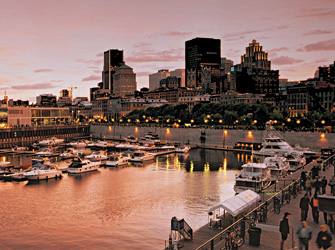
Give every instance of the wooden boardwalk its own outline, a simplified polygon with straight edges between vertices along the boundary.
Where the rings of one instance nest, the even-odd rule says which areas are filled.
[[[223,225],[222,226],[223,229],[219,229],[218,226],[209,227],[209,223],[203,226],[194,232],[193,239],[192,241],[186,240],[181,240],[179,243],[183,245],[183,249],[187,250],[188,249],[196,249],[209,240],[215,236],[226,228],[233,223],[233,219],[230,215],[230,217],[224,218],[222,220]],[[302,168],[292,173],[284,179],[282,181],[278,181],[276,184],[271,186],[263,192],[259,194],[264,202],[266,200],[281,190],[292,182],[300,177],[302,171],[305,170],[310,171],[313,166],[317,164],[316,159],[306,165]],[[300,210],[298,214],[300,217]],[[278,249],[277,247],[273,249]]]

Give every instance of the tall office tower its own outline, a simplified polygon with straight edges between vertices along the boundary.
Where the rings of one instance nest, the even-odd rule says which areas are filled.
[[[223,87],[223,91],[226,91],[230,89],[231,76],[230,71],[231,68],[234,64],[235,63],[231,60],[224,57],[222,58],[221,59],[221,80]]]
[[[157,72],[149,75],[149,90],[151,91],[159,88],[160,86],[160,81],[163,79],[168,78],[166,77],[170,76],[170,73],[168,69],[162,69]]]
[[[116,68],[124,64],[123,51],[123,50],[112,49],[104,52],[104,63],[102,75],[103,87],[103,89],[109,89],[111,94],[113,93],[113,75],[116,71]]]
[[[246,54],[242,55],[241,58],[241,67],[250,68],[254,69],[254,68],[266,70],[271,70],[271,61],[268,61],[268,53],[263,52],[263,46],[260,46],[258,42],[255,40],[253,40],[246,49]]]
[[[113,76],[113,81],[114,87],[113,94],[117,96],[122,96],[133,95],[137,88],[136,78],[136,74],[134,73],[132,68],[126,65],[123,65],[117,68],[115,73]]]
[[[221,43],[220,39],[206,38],[195,38],[185,42],[185,65],[186,83],[186,87],[190,87],[198,89],[203,89],[210,92],[215,93],[219,93],[221,88],[220,73],[221,61]],[[208,74],[210,74],[210,80],[208,78]],[[205,78],[206,82],[202,82]],[[208,79],[210,81],[210,85],[208,82]]]

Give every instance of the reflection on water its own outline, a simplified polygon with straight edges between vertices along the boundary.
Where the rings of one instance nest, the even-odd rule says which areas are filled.
[[[140,165],[121,168],[101,168],[97,171],[78,175],[64,175],[63,179],[43,181],[32,183],[0,182],[1,195],[0,200],[2,215],[0,223],[1,228],[0,249],[149,249],[162,249],[170,231],[170,219],[174,216],[185,219],[195,231],[207,222],[208,218],[207,214],[208,208],[217,204],[234,195],[233,187],[235,173],[242,163],[242,157],[230,152],[197,149],[191,151],[187,154],[173,154],[157,157],[154,161],[146,162]],[[16,165],[30,163],[32,158],[26,156],[10,156],[5,159]],[[245,161],[247,156],[242,156]]]

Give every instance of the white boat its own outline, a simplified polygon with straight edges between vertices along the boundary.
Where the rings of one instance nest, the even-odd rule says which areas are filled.
[[[24,173],[23,175],[29,180],[40,180],[56,178],[61,178],[62,176],[62,172],[53,165],[49,164],[42,164],[38,163],[38,164],[33,165],[30,171]]]
[[[100,141],[96,143],[95,146],[96,147],[104,149],[112,147],[115,147],[115,143],[113,143],[106,141]]]
[[[67,169],[67,172],[71,174],[78,174],[93,171],[97,170],[100,167],[101,163],[102,162],[91,162],[90,160],[86,159],[82,160],[81,158],[77,157],[76,157]]]
[[[132,135],[130,135],[126,137],[125,140],[127,142],[131,143],[135,143],[139,140],[137,138]]]
[[[83,140],[79,140],[81,141],[74,141],[69,143],[68,145],[72,146],[70,147],[82,148],[87,146],[87,142]]]
[[[27,151],[30,149],[27,147],[23,147],[15,146],[10,150],[13,152],[18,152],[16,151],[22,152],[23,151]]]
[[[48,148],[45,148],[35,154],[38,156],[43,157],[49,157],[54,156],[54,152],[53,154],[52,149]]]
[[[272,157],[266,157],[263,163],[267,165],[270,170],[271,178],[271,180],[279,180],[287,176],[290,166],[289,162],[285,157],[279,156],[276,156]]]
[[[155,145],[152,143],[145,143],[137,148],[139,149],[137,150],[144,150],[155,149]]]
[[[270,170],[266,164],[262,163],[249,163],[242,165],[242,171],[238,174],[235,177],[235,181],[234,190],[236,193],[240,193],[246,190],[251,190],[257,192],[259,192],[265,189],[270,186],[271,182],[271,177]]]
[[[293,152],[288,152],[285,154],[284,155],[288,161],[290,166],[289,171],[295,171],[299,169],[305,165],[306,163],[306,159],[303,153],[298,151],[291,151]]]
[[[185,153],[189,152],[190,148],[189,146],[180,146],[176,148],[175,152],[178,153]]]
[[[123,142],[115,146],[116,149],[128,149],[128,146],[131,144],[127,142]]]
[[[90,155],[87,156],[87,159],[93,162],[100,161],[104,161],[108,159],[107,154],[106,156],[106,151],[98,151],[94,152]]]
[[[159,143],[160,141],[158,134],[157,134],[150,132],[146,135],[144,136],[146,137],[140,138],[140,142],[145,143],[153,143],[151,144]]]
[[[166,143],[165,145],[160,148],[163,150],[175,150],[175,146],[169,143]]]
[[[122,155],[123,154],[114,154],[109,156],[107,161],[105,165],[108,167],[113,167],[126,166],[128,165],[128,161],[130,158],[130,157]]]
[[[78,155],[79,152],[80,151],[73,148],[68,148],[67,150],[60,154],[60,158],[63,159],[69,159],[74,157]]]
[[[156,154],[155,153],[151,153],[144,151],[135,151],[131,157],[128,161],[131,162],[142,162],[146,161],[153,160]]]
[[[51,146],[63,143],[64,141],[64,139],[59,139],[55,137],[51,137],[53,138],[46,139],[39,142],[39,145],[42,146]]]

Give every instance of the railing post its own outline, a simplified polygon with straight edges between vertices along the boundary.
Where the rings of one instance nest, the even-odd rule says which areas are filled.
[[[211,240],[211,250],[214,250],[214,240]]]

